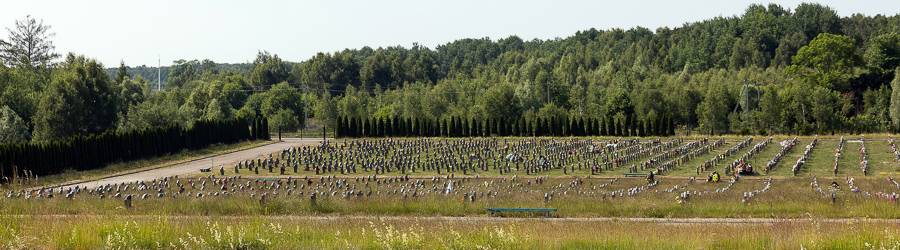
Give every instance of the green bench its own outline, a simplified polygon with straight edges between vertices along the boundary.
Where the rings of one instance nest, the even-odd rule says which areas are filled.
[[[211,172],[211,167],[207,167],[209,168],[202,168],[201,167],[200,172]]]
[[[554,208],[484,208],[484,210],[489,211],[491,216],[493,217],[496,213],[503,212],[539,212],[544,214],[545,216],[543,217],[550,217],[550,212],[554,212],[558,210]]]
[[[247,179],[258,181],[276,181],[280,179],[278,178],[249,178]]]
[[[623,173],[626,177],[637,176],[646,176],[649,174],[647,173]]]

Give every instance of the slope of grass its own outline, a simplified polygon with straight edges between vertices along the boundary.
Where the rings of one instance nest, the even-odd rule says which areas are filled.
[[[57,185],[61,183],[70,183],[95,180],[117,175],[140,171],[173,165],[217,155],[234,152],[266,145],[276,142],[256,140],[231,144],[218,144],[199,150],[189,151],[185,150],[177,154],[172,154],[164,156],[134,161],[117,163],[109,165],[103,168],[86,171],[78,171],[70,170],[56,175],[39,177],[35,180],[31,180],[18,183],[11,183],[1,187],[9,189],[18,189],[39,186]]]

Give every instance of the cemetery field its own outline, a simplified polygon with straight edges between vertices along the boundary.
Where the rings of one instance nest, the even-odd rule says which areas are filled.
[[[807,149],[815,137],[800,137],[793,143],[780,144],[794,137],[724,137],[644,138],[633,140],[616,138],[400,139],[331,140],[321,144],[289,148],[235,162],[223,162],[211,167],[213,171],[179,176],[165,176],[138,182],[44,188],[4,187],[0,202],[0,248],[217,248],[320,248],[537,249],[560,248],[605,249],[715,248],[734,249],[863,248],[900,246],[900,184],[892,178],[900,171],[887,135],[874,135],[863,141],[858,137],[823,136]],[[539,213],[503,212],[492,218],[484,208],[556,208],[549,219]],[[735,177],[733,167],[748,162],[755,170]],[[656,172],[652,181],[643,176],[625,177],[625,173],[643,173]],[[712,172],[719,173],[719,181],[706,181]]]
[[[226,177],[267,178],[297,178],[323,176],[396,176],[429,177],[435,176],[476,177],[548,176],[553,177],[623,177],[625,173],[637,172],[648,173],[650,168],[642,169],[640,164],[665,153],[670,153],[673,157],[657,159],[657,164],[672,161],[697,149],[691,148],[673,153],[677,147],[706,138],[710,142],[721,140],[721,144],[703,152],[699,152],[676,166],[655,174],[673,177],[705,177],[714,171],[724,175],[726,166],[740,159],[757,144],[769,140],[768,136],[741,137],[736,135],[713,137],[695,135],[675,138],[479,138],[472,139],[428,138],[426,142],[419,138],[362,139],[332,140],[324,147],[296,148],[296,155],[274,153],[268,157],[251,158],[241,164],[216,164],[212,173]],[[782,149],[780,142],[794,138],[793,136],[775,136],[765,147],[742,160],[757,169],[751,177],[806,177],[823,176],[854,177],[877,176],[883,177],[900,174],[900,163],[888,143],[886,134],[868,135],[865,141],[867,168],[866,174],[861,170],[860,135],[846,136],[838,160],[837,174],[834,173],[835,154],[841,140],[839,135],[798,137],[794,147],[786,152],[767,174],[764,169]],[[796,175],[792,170],[814,138],[819,138]],[[723,158],[712,167],[698,172],[698,166],[718,156]],[[638,154],[628,147],[642,148],[651,152]],[[588,145],[602,148],[593,154],[587,150]],[[625,163],[615,163],[616,157],[629,157]],[[742,142],[746,144],[730,153],[725,152]],[[659,145],[676,139],[682,140],[670,146]],[[198,171],[189,177],[202,177],[208,175]],[[262,167],[258,171],[248,168],[249,164]],[[657,139],[660,143],[641,145]],[[283,174],[278,168],[282,165],[286,166]],[[621,146],[608,148],[603,146],[613,144]],[[633,144],[622,143],[630,140],[638,141]],[[600,167],[596,172],[591,170],[594,165]],[[508,159],[510,155],[519,157],[512,160]],[[271,165],[264,161],[274,159]],[[361,146],[362,141],[370,144]],[[412,145],[399,145],[408,142]]]

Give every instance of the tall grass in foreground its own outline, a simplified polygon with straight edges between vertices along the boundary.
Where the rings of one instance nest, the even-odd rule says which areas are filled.
[[[695,224],[619,222],[591,222],[544,220],[457,221],[404,219],[399,220],[339,218],[326,221],[273,217],[253,218],[171,217],[99,218],[78,216],[57,218],[39,217],[0,217],[0,249],[28,249],[32,248],[71,249],[103,248],[110,249],[699,249],[890,249],[900,247],[900,225],[860,220],[845,222],[831,222],[816,220],[800,222],[780,222],[764,224]]]

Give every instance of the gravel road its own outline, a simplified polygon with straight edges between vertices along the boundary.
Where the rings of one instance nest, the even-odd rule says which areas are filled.
[[[198,173],[201,168],[213,167],[213,173],[217,173],[220,167],[229,167],[233,166],[242,160],[253,159],[272,153],[280,152],[286,148],[304,145],[316,145],[323,140],[320,138],[283,138],[283,141],[259,147],[239,151],[216,156],[203,158],[175,165],[133,173],[115,176],[88,182],[76,183],[62,186],[63,189],[76,186],[82,187],[93,188],[103,185],[126,182],[145,181],[178,175],[182,175]]]

